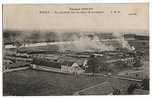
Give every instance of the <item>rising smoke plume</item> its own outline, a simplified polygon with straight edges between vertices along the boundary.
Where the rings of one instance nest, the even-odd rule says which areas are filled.
[[[132,48],[129,43],[127,43],[129,42],[125,40],[124,35],[125,34],[119,33],[113,33],[113,36],[116,37],[117,42],[122,46],[122,48],[128,49],[129,50],[133,50],[133,46]]]
[[[60,45],[59,46],[60,51],[63,51],[68,50],[80,52],[83,51],[91,51],[95,52],[104,51],[110,51],[116,49],[111,45],[106,45],[105,43],[101,42],[98,36],[94,34],[92,34],[92,37],[90,37],[87,35],[85,34],[87,33],[80,33],[80,35],[73,35],[70,39],[69,43]],[[62,42],[62,34],[60,33],[58,33],[58,36],[61,40]]]

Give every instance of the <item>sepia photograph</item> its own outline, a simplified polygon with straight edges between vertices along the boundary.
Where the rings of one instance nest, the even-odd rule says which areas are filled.
[[[91,3],[86,3],[84,4],[2,4],[2,11],[3,37],[2,60],[3,64],[2,69],[3,96],[76,96],[99,95],[149,95],[150,82],[149,69],[149,3]]]

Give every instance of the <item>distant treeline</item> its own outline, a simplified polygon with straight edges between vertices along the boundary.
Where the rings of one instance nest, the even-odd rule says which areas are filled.
[[[3,40],[4,44],[13,44],[15,42],[30,43],[35,43],[42,42],[46,41],[47,43],[47,41],[52,42],[53,42],[58,39],[55,38],[57,38],[54,32],[40,33],[40,31],[25,32],[21,31],[11,31],[7,30],[3,32]]]
[[[71,41],[82,36],[82,34],[84,35],[84,33],[78,32],[59,32],[43,31],[21,31],[9,30],[5,30],[3,33],[3,43],[6,44],[14,44],[15,42],[19,42],[23,44],[45,42],[50,42],[67,41]],[[111,39],[115,38],[112,33],[106,33],[96,32],[94,33],[85,33],[85,35],[89,37],[90,39],[94,37],[92,36],[96,36],[100,39]],[[149,37],[147,36],[139,36],[132,34],[134,35],[130,34],[125,34],[124,36],[125,38],[132,37],[136,38],[137,39],[149,39]]]
[[[48,31],[46,32],[42,31],[44,32],[38,31],[15,31],[5,30],[3,33],[3,40],[4,44],[13,44],[15,42],[19,42],[28,44],[29,43],[47,42],[51,42],[64,41],[71,41],[75,39],[75,37],[77,38],[81,37],[82,33],[74,32],[48,32]],[[96,33],[90,34],[92,33],[86,33],[86,34],[90,39],[95,35],[99,37],[100,38],[108,39],[112,39],[113,37],[112,38],[112,33]]]

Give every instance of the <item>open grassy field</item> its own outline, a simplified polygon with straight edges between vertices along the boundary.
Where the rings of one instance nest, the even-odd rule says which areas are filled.
[[[106,79],[106,77],[94,77],[96,78],[83,76],[81,74],[77,80],[72,76],[74,75],[69,75],[54,73],[41,71],[29,70],[25,70],[23,71],[18,71],[14,72],[6,73],[3,74],[3,94],[4,96],[7,95],[29,96],[34,95],[38,96],[45,95],[71,95],[75,92],[84,88],[86,88],[94,85],[100,83],[104,82]]]
[[[28,69],[29,70],[23,70],[14,72],[6,73],[3,74],[3,95],[6,96],[16,96],[14,95],[21,96],[39,96],[58,95],[71,95],[76,92],[85,88],[86,88],[105,82],[110,82],[111,86],[115,88],[117,88],[121,90],[121,94],[126,94],[126,91],[128,87],[131,83],[134,83],[134,81],[122,80],[119,79],[106,77],[100,76],[92,77],[94,76],[88,76],[80,75],[77,80],[72,76],[74,75],[56,73],[41,71],[32,70]]]

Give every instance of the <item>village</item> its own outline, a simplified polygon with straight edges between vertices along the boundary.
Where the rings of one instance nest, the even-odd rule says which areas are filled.
[[[3,62],[4,84],[4,95],[7,94],[22,95],[26,92],[26,88],[21,90],[25,90],[25,92],[21,93],[17,91],[13,92],[12,90],[11,82],[8,82],[7,79],[11,79],[8,75],[19,72],[30,72],[31,76],[32,78],[32,72],[44,72],[50,73],[56,73],[63,76],[63,78],[69,76],[74,78],[74,81],[81,83],[81,79],[89,79],[93,80],[92,83],[97,81],[95,79],[100,82],[100,76],[109,80],[104,81],[105,84],[99,85],[100,91],[94,91],[94,92],[87,90],[82,90],[81,92],[77,92],[75,88],[73,90],[71,94],[87,95],[88,94],[111,94],[109,93],[116,94],[148,94],[148,85],[145,85],[141,82],[146,79],[146,84],[149,77],[147,79],[149,69],[148,65],[149,57],[149,46],[148,44],[149,40],[147,36],[142,36],[130,34],[121,35],[117,35],[113,33],[88,33],[84,34],[78,33],[74,33],[69,36],[69,33],[65,33],[62,37],[58,35],[48,39],[44,43],[44,41],[37,38],[38,34],[34,34],[32,40],[35,36],[35,40],[31,42],[36,42],[38,43],[30,43],[30,38],[27,44],[27,41],[16,41],[14,39],[18,38],[16,34],[13,38],[13,36],[8,36],[3,40],[11,39],[15,41],[12,45],[11,45],[4,41],[4,53]],[[121,88],[117,87],[117,88],[112,87],[111,83],[117,79],[121,79],[119,80],[124,81],[129,80],[127,81],[131,82]],[[137,90],[133,93],[127,93],[127,88],[134,86]],[[104,88],[108,88],[106,93],[101,91],[106,89]],[[5,90],[5,87],[10,87],[9,90]],[[96,85],[95,88],[91,88],[91,90],[96,90]],[[61,95],[67,93],[60,93]],[[21,79],[26,80],[24,77]],[[54,35],[53,33],[48,35]],[[141,85],[143,87],[138,87]],[[141,89],[145,88],[146,90]],[[35,41],[38,40],[39,42]]]

